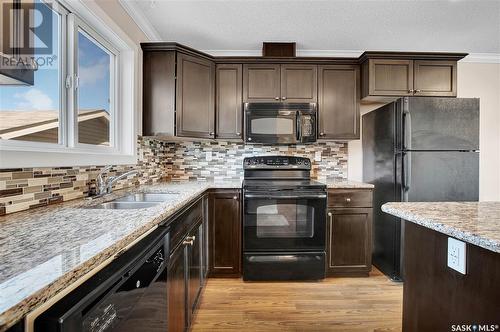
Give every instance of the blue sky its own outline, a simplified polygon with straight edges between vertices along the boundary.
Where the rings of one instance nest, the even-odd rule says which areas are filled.
[[[60,97],[59,88],[59,56],[57,32],[59,28],[59,21],[58,17],[54,12],[52,21],[53,31],[53,54],[56,58],[53,66],[41,65],[35,73],[34,82],[34,86],[0,86],[0,111],[5,110],[17,110],[21,111],[42,110],[58,110]],[[110,59],[109,55],[80,32],[78,35],[78,49],[80,86],[78,98],[79,100],[79,109],[93,109],[97,108],[109,110],[109,91],[110,83],[109,79]]]

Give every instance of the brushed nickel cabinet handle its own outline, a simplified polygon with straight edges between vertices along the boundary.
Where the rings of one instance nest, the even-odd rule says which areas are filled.
[[[322,131],[320,134],[320,136],[324,136],[325,135]]]
[[[351,203],[351,197],[350,199],[349,197],[344,200],[349,203],[350,201]]]
[[[181,243],[184,245],[188,245],[192,246],[194,243],[194,241],[192,240],[185,240]]]
[[[241,132],[237,132],[236,135],[240,136],[241,134]]]
[[[233,196],[233,200],[237,200],[239,198],[237,196]]]
[[[280,98],[279,97],[275,97],[275,100],[279,100]]]
[[[282,100],[286,100],[286,96],[285,98],[283,95]]]
[[[331,220],[332,217],[332,213],[330,212],[328,212],[328,216],[329,216]]]
[[[407,93],[413,93],[416,91],[412,89],[411,89],[407,91],[409,92]]]
[[[417,93],[422,92],[420,91],[422,90],[418,89],[414,91],[416,92],[414,93]]]
[[[214,132],[210,132],[209,134],[210,136],[214,136],[215,133]]]

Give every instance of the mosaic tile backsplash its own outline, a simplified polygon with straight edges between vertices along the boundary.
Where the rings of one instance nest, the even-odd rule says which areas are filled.
[[[153,183],[164,180],[178,181],[189,180],[217,180],[242,179],[243,175],[242,162],[244,157],[258,155],[292,155],[310,158],[313,162],[311,177],[318,179],[347,179],[347,143],[339,142],[323,142],[312,145],[273,146],[261,145],[246,145],[242,143],[214,141],[190,142],[165,142],[152,139],[138,138],[138,165],[126,165],[114,167],[108,175],[117,175],[133,169],[139,170],[139,176],[132,176],[117,183],[114,188],[118,189],[141,184]],[[2,215],[78,198],[82,198],[93,194],[95,190],[95,180],[99,171],[105,166],[86,166],[80,167],[29,168],[0,169],[0,215]]]

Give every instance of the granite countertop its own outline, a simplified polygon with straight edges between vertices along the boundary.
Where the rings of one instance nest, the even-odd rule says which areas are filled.
[[[179,182],[168,182],[131,188],[117,191],[107,197],[91,200],[78,200],[16,213],[0,217],[0,331],[3,331],[38,306],[42,304],[125,247],[146,232],[160,223],[208,189],[215,188],[241,188],[241,180],[206,182],[199,181]],[[133,192],[174,192],[178,194],[175,198],[149,208],[124,210],[81,209],[86,206],[97,204],[126,195]],[[324,181],[328,188],[372,188],[372,185],[356,182],[332,180]]]
[[[495,252],[500,253],[500,202],[393,202],[382,205],[382,211],[458,239]]]

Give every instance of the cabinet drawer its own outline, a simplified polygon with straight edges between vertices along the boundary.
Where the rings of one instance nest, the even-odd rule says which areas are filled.
[[[354,207],[372,207],[372,191],[364,189],[336,189],[328,191],[328,206],[331,207],[345,208]]]
[[[175,249],[180,242],[184,239],[188,232],[195,224],[197,222],[202,219],[203,211],[203,207],[202,200],[200,199],[190,207],[184,212],[183,212],[170,223],[171,251]]]

